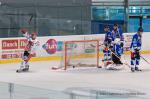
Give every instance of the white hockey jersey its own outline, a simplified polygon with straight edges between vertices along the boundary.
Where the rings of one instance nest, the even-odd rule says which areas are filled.
[[[38,49],[38,48],[40,44],[40,43],[37,39],[36,37],[36,39],[32,39],[32,36],[27,32],[24,34],[22,35],[27,38],[28,42],[25,48],[25,50],[29,52],[31,54],[35,54],[37,49]]]

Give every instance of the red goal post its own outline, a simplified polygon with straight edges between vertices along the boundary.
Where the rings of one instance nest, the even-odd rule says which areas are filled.
[[[64,44],[64,70],[68,70],[66,69],[70,66],[75,67],[92,67],[96,66],[99,67],[99,40],[75,40],[71,41],[65,41]]]

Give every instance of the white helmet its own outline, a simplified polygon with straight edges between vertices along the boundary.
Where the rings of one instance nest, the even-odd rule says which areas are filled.
[[[114,41],[115,44],[120,44],[120,38],[116,38]]]

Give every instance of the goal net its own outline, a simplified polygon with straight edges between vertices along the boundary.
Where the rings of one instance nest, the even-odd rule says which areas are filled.
[[[64,49],[61,61],[61,65],[60,68],[64,68],[62,69],[67,70],[69,68],[84,67],[98,67],[99,65],[99,41],[97,40],[79,40],[81,41],[77,40],[79,41],[68,41],[64,42]]]

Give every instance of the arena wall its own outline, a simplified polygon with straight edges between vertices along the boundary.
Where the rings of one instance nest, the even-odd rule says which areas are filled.
[[[65,41],[76,40],[95,40],[95,39],[100,41],[100,44],[102,44],[104,40],[105,35],[103,34],[98,34],[94,35],[80,35],[62,36],[54,36],[38,37],[39,42],[40,40],[40,45],[37,50],[36,57],[32,58],[31,61],[41,61],[60,60],[62,55],[63,55],[64,50],[62,49],[64,48],[63,46]],[[19,38],[1,38],[0,41],[0,64],[9,63],[13,63],[22,61],[21,60],[22,54],[24,50],[25,46],[27,42],[27,40],[23,37]],[[146,32],[144,34],[143,32],[142,47],[142,54],[150,54],[150,44],[149,40],[150,36],[150,33]],[[125,50],[125,55],[129,55],[129,48],[131,41],[131,40],[133,33],[124,33],[125,41],[125,46],[124,44]],[[100,56],[102,56],[102,47],[100,47]]]

